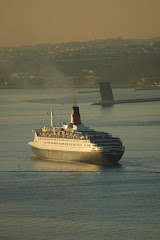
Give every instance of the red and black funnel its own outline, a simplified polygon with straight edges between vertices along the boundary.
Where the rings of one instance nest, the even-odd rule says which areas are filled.
[[[81,120],[79,111],[79,107],[77,106],[73,106],[72,108],[71,119],[71,123],[74,125],[80,125],[81,124]]]

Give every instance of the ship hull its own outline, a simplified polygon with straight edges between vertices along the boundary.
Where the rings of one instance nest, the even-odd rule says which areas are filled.
[[[74,161],[90,163],[101,164],[106,164],[113,163],[111,164],[117,163],[122,158],[124,151],[104,152],[90,152],[66,151],[51,150],[47,149],[42,149],[34,147],[31,146],[33,154],[33,156],[38,158],[47,160],[64,161]]]

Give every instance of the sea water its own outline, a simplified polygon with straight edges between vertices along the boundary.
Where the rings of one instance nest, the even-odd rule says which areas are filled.
[[[113,135],[121,138],[126,149],[119,166],[110,168],[89,164],[64,162],[44,161],[33,158],[31,150],[27,143],[35,137],[31,130],[50,124],[50,111],[53,107],[55,124],[61,121],[70,122],[70,114],[73,103],[71,94],[68,90],[60,89],[0,89],[0,96],[0,239],[8,240],[21,239],[25,240],[72,239],[104,239],[138,239],[159,239],[160,235],[160,102],[137,103],[131,104],[119,104],[109,107],[95,106],[90,103],[100,100],[100,93],[79,93],[80,89],[74,90],[80,109],[82,123],[96,130],[107,131]],[[159,97],[160,90],[136,91],[132,89],[114,89],[115,99],[127,99]]]

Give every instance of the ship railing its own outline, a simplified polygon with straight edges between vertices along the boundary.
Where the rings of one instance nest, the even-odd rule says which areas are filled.
[[[88,140],[88,138],[87,138],[83,136],[84,137],[73,135],[66,135],[52,134],[42,133],[41,135],[37,135],[44,138],[46,137],[49,138],[62,138],[67,139],[65,138],[70,139],[75,139],[84,140]]]

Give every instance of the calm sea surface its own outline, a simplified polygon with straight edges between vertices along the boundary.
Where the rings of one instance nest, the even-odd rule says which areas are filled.
[[[46,114],[53,106],[54,114],[54,122],[64,121],[69,122],[73,98],[71,96],[73,91],[58,89],[18,89],[0,89],[0,240],[36,240],[61,239],[65,240],[78,239],[97,240],[112,239],[125,240],[160,239],[160,102],[129,104],[120,104],[109,107],[94,106],[90,104],[101,99],[99,93],[78,93],[80,89],[75,91],[80,109],[82,122],[94,129],[106,131],[121,138],[125,146],[126,150],[119,167],[105,168],[94,165],[75,163],[63,163],[33,159],[31,150],[27,142],[33,138],[32,129],[39,128],[50,123],[50,116]],[[116,99],[127,99],[160,97],[160,90],[136,91],[132,89],[114,89],[114,95]]]

